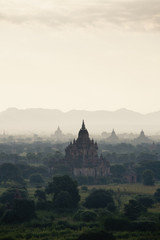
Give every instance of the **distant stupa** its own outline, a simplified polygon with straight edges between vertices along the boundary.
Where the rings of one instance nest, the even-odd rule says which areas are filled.
[[[145,135],[144,131],[142,130],[137,138],[134,139],[134,143],[138,144],[145,143],[151,143],[151,140],[147,137]]]
[[[59,126],[58,127],[57,129],[52,136],[53,137],[55,141],[62,141],[64,137],[64,135],[61,130]]]
[[[114,130],[113,128],[111,135],[107,138],[107,142],[114,143],[118,143],[119,141],[119,139]]]

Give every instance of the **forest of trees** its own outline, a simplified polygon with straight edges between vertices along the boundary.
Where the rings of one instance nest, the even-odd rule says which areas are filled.
[[[0,222],[1,240],[12,239],[41,239],[45,240],[50,239],[65,240],[96,239],[126,239],[137,240],[139,235],[141,240],[156,240],[160,235],[159,229],[160,223],[160,173],[160,144],[144,144],[135,146],[128,144],[119,144],[115,145],[99,144],[99,154],[102,154],[104,158],[110,162],[110,175],[95,180],[93,177],[74,177],[69,170],[63,163],[66,144],[55,144],[41,142],[33,144],[0,144]],[[136,183],[132,184],[127,181],[126,175],[131,169],[136,176]],[[12,230],[16,229],[17,234]]]

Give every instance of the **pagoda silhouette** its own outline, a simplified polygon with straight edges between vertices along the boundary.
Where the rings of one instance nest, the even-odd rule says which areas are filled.
[[[133,140],[134,142],[134,143],[138,144],[147,143],[151,143],[152,142],[145,134],[143,130],[142,130],[139,135],[138,137]]]
[[[119,139],[115,132],[115,131],[113,128],[111,135],[107,138],[107,142],[114,143],[118,143],[119,141]]]
[[[78,134],[78,138],[73,140],[68,146],[65,150],[65,164],[71,168],[72,170],[72,174],[76,176],[94,176],[92,177],[101,176],[105,176],[109,174],[110,170],[109,162],[106,161],[102,156],[98,157],[98,146],[96,142],[92,139],[93,140],[90,139],[88,131],[85,126],[84,120],[83,120],[81,129],[80,130]]]

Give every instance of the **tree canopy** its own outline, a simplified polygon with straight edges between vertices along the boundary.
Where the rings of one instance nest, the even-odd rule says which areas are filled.
[[[154,194],[154,199],[155,197],[156,202],[160,202],[160,188],[158,188]]]
[[[5,163],[1,165],[0,168],[0,182],[14,181],[17,182],[22,183],[24,182],[22,176],[21,172],[18,167],[14,164],[10,163]]]
[[[147,208],[143,206],[140,202],[133,199],[132,199],[128,201],[130,202],[129,203],[124,205],[124,212],[125,216],[133,220],[137,219],[141,214],[141,213],[146,212]]]
[[[1,203],[6,204],[13,205],[14,200],[17,199],[26,199],[28,196],[27,190],[24,188],[12,187],[8,189],[4,192],[2,194],[0,197],[0,201]]]
[[[46,188],[46,193],[54,195],[53,196],[53,200],[55,200],[58,194],[63,191],[68,192],[70,194],[72,201],[72,203],[74,207],[77,206],[78,203],[80,199],[79,191],[77,186],[77,182],[73,180],[69,176],[65,175],[63,176],[57,176],[53,177],[53,181],[47,184],[49,185]]]
[[[109,204],[113,204],[114,205],[113,197],[112,196],[112,192],[110,191],[108,191],[100,189],[101,190],[96,190],[89,195],[86,199],[84,205],[86,207],[90,209],[93,208],[104,208],[108,206]]]
[[[30,183],[33,184],[40,184],[44,182],[44,181],[41,175],[37,173],[33,174],[30,176]]]
[[[148,169],[144,171],[143,174],[143,184],[145,185],[149,185],[153,186],[154,184],[154,179],[153,172],[150,170]]]

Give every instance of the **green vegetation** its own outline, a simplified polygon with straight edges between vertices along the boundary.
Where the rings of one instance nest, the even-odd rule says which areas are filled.
[[[46,192],[53,195],[53,199],[55,206],[55,207],[62,208],[60,207],[64,208],[64,207],[69,205],[71,209],[72,208],[78,207],[77,206],[80,199],[80,198],[77,186],[77,182],[71,179],[69,176],[65,175],[63,176],[57,176],[53,177],[53,181],[48,183],[48,184],[46,188]]]
[[[147,186],[132,184],[127,184],[125,189],[125,185],[119,187],[114,185],[100,186],[87,186],[80,188],[79,192],[81,199],[79,205],[74,208],[69,204],[68,200],[71,195],[68,194],[67,188],[63,190],[63,179],[69,176],[62,176],[58,180],[61,187],[59,193],[56,193],[56,197],[60,196],[60,200],[57,201],[53,192],[53,197],[46,193],[44,188],[38,189],[32,188],[28,188],[28,192],[25,188],[11,188],[2,192],[0,200],[0,220],[1,218],[0,230],[1,234],[0,239],[20,239],[24,240],[29,239],[41,239],[43,240],[48,239],[65,240],[70,239],[74,240],[83,239],[105,239],[129,239],[134,240],[139,239],[158,240],[160,236],[159,228],[160,224],[159,215],[160,217],[160,206],[156,199],[156,189],[159,189],[159,185],[153,186]],[[99,207],[99,205],[94,206],[91,211],[86,208],[85,203],[89,197],[94,199],[98,196],[96,195],[106,197],[106,205]],[[4,199],[7,195],[10,202],[10,211],[6,206]],[[109,207],[111,202],[113,205],[113,201],[117,208],[112,211]],[[71,183],[78,189],[70,177],[68,183]],[[139,194],[139,190],[145,188],[144,193]],[[21,199],[15,199],[14,193],[19,198],[21,193]],[[99,200],[96,200],[100,205]],[[62,200],[64,197],[64,203]],[[119,202],[121,203],[119,207]]]
[[[143,179],[143,184],[146,185],[152,185],[150,186],[154,185],[154,176],[152,171],[147,169],[143,172],[143,177],[142,175]]]
[[[114,240],[156,240],[160,239],[160,175],[160,163],[159,159],[160,151],[160,144],[155,145],[153,152],[150,145],[141,145],[133,146],[129,144],[121,144],[113,146],[100,143],[100,152],[111,164],[111,175],[104,178],[97,177],[96,182],[93,177],[87,177],[81,176],[78,178],[73,177],[62,161],[64,154],[65,144],[54,146],[50,143],[19,144],[13,146],[16,150],[16,154],[11,151],[10,145],[6,144],[0,145],[0,161],[0,240],[28,240],[82,240],[97,240],[101,239]],[[126,177],[129,173],[137,175],[136,183],[129,183]]]
[[[90,194],[85,200],[84,205],[87,208],[92,209],[103,208],[107,208],[107,207],[112,205],[114,209],[114,203],[112,195],[112,191],[108,191],[101,189],[98,190],[96,190],[91,193]]]

